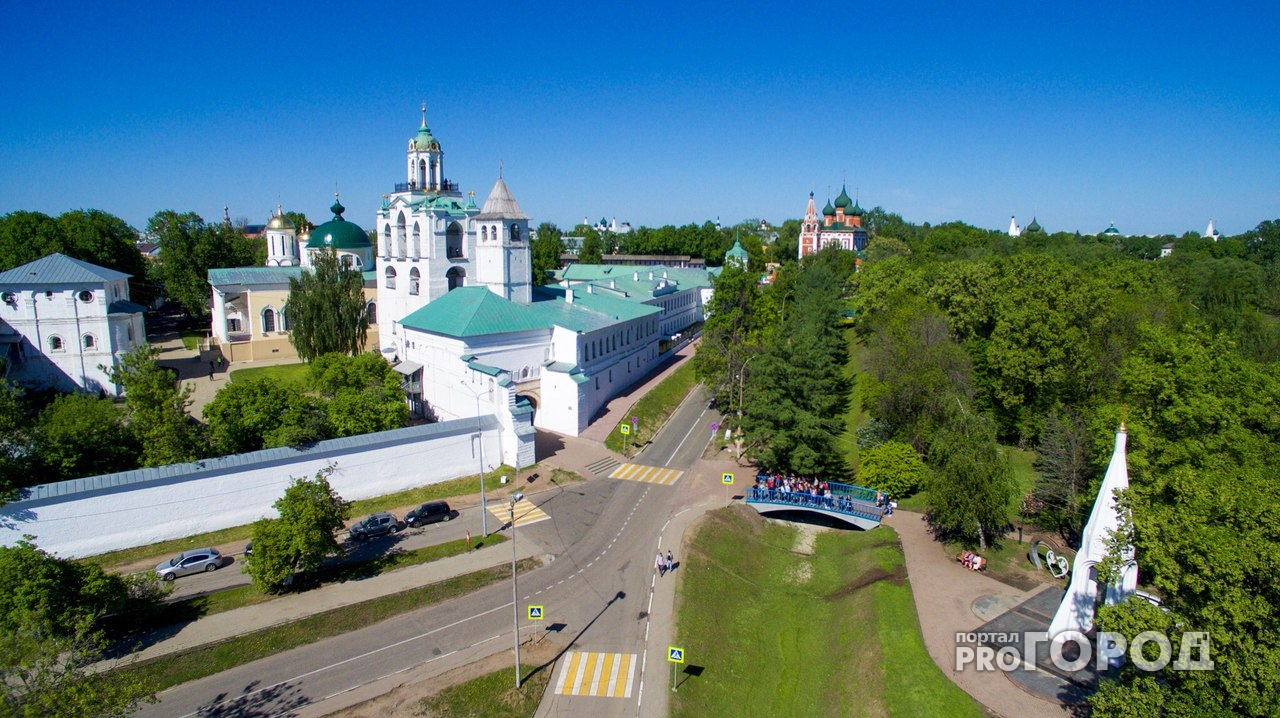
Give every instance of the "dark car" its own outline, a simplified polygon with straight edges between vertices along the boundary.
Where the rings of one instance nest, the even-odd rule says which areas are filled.
[[[394,515],[386,512],[380,512],[371,515],[351,527],[349,532],[352,539],[357,540],[365,540],[388,534],[393,534],[405,528],[404,523],[399,521]]]
[[[406,516],[405,521],[409,527],[420,526],[443,521],[450,521],[454,514],[447,502],[441,501],[425,503],[409,512]]]

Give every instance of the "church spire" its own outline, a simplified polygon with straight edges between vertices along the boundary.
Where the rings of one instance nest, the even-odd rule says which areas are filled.
[[[422,120],[420,129],[426,129],[427,127],[425,115],[426,109],[425,101],[422,101],[421,108]]]

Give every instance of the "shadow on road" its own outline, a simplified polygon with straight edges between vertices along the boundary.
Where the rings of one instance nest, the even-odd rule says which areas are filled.
[[[286,682],[258,690],[259,681],[254,681],[246,685],[241,695],[229,698],[226,693],[220,694],[197,710],[196,715],[203,717],[217,716],[221,718],[246,718],[262,716],[280,716],[295,715],[296,710],[308,704],[308,700],[302,695],[299,687]]]
[[[520,679],[522,683],[542,671],[554,666],[566,652],[575,646],[577,642],[606,611],[615,603],[626,598],[625,592],[619,591],[601,609],[555,656],[532,670],[525,676]]]

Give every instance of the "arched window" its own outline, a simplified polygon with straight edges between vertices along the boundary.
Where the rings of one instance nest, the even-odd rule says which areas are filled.
[[[488,238],[488,226],[481,226],[481,240],[487,242]]]
[[[520,229],[518,225],[514,223],[510,225],[511,242],[519,242],[521,239]]]
[[[410,250],[413,258],[418,258],[421,254],[421,232],[419,223],[415,223],[413,228],[410,246]]]
[[[415,267],[411,269],[409,277],[409,295],[419,295],[420,275],[419,268]]]
[[[446,243],[447,257],[451,259],[462,258],[463,254],[463,231],[461,226],[457,221],[450,223],[446,231]]]
[[[389,257],[391,253],[392,242],[391,231],[391,226],[389,222],[384,226],[382,246],[382,255],[385,257]]]
[[[280,330],[288,332],[290,328],[288,316],[288,309],[286,305],[280,310],[279,315]]]
[[[274,332],[276,329],[276,311],[268,307],[262,311],[262,329],[264,333]]]
[[[455,266],[449,269],[446,275],[448,292],[460,287],[465,286],[465,271],[460,267]]]
[[[86,334],[82,337],[83,347],[86,349],[92,349],[95,347],[96,343],[94,336],[91,334]]]
[[[388,266],[385,270],[384,274],[385,280],[385,285],[388,290],[394,290],[396,287],[396,272],[394,267]]]
[[[51,335],[48,340],[49,346],[49,350],[52,352],[59,352],[64,350],[64,346],[62,338],[56,335]]]
[[[366,315],[368,319],[368,323],[372,325],[377,324],[377,319],[376,302],[369,302],[366,306]]]
[[[398,217],[395,236],[396,238],[396,257],[407,257],[406,244],[406,220],[402,211]]]

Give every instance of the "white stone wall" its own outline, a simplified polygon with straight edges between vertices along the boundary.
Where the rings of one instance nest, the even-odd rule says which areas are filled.
[[[336,467],[329,480],[341,497],[351,500],[373,497],[477,473],[479,466],[477,428],[482,427],[484,459],[491,466],[499,465],[503,456],[503,430],[491,416],[478,421],[471,419],[327,441],[305,450],[280,449],[78,480],[34,488],[27,498],[0,507],[0,544],[13,545],[26,534],[35,535],[37,546],[66,558],[90,555],[246,524],[275,514],[273,505],[294,477],[310,477],[330,463]]]

